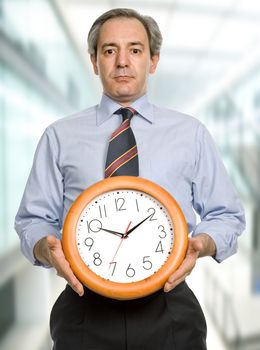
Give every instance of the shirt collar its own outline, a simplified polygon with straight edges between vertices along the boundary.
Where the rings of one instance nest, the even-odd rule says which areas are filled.
[[[96,121],[98,126],[105,122],[107,120],[120,108],[122,108],[122,106],[118,103],[103,93],[100,103],[97,107],[97,117]],[[130,107],[134,108],[140,116],[141,116],[149,122],[152,123],[154,122],[154,111],[153,106],[148,100],[147,94],[145,94],[132,103]]]

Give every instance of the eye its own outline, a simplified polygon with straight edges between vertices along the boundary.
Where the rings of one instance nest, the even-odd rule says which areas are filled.
[[[141,50],[137,48],[133,48],[132,51],[132,53],[136,55],[136,54],[140,54],[141,52]]]
[[[111,48],[107,49],[106,49],[104,53],[106,55],[113,55],[111,54],[115,53],[115,49]]]

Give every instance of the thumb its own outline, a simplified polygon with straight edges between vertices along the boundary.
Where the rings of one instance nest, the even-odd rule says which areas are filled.
[[[49,236],[47,236],[46,239],[47,245],[49,249],[53,251],[57,249],[61,248],[61,244],[60,240],[55,237],[56,236],[51,235]]]
[[[203,250],[203,243],[195,237],[189,239],[189,243],[186,255],[186,258],[190,258],[190,257],[194,258],[198,258],[200,254]]]
[[[204,246],[202,241],[201,240],[196,238],[197,237],[194,237],[190,239],[190,243],[192,247],[194,250],[199,252],[203,250]]]
[[[198,252],[200,257],[205,256],[213,256],[216,252],[216,247],[215,243],[211,237],[207,234],[205,233],[201,233],[196,236],[191,238],[190,241],[189,248],[190,246],[191,250]]]

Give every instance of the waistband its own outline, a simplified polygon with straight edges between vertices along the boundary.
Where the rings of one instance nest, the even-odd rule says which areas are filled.
[[[144,303],[152,301],[165,294],[164,290],[162,289],[159,290],[147,296],[141,298],[128,300],[121,300],[109,298],[96,293],[85,286],[84,287],[84,293],[83,298],[89,298],[96,302],[107,303],[111,303],[115,305],[121,305],[119,306],[126,305],[133,305],[144,304]],[[175,290],[176,291],[184,287],[185,287],[186,284],[185,280],[175,287],[173,291]]]

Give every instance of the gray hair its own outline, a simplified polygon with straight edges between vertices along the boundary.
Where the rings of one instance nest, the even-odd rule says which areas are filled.
[[[96,19],[91,28],[88,35],[88,50],[89,54],[96,56],[97,52],[97,45],[101,26],[108,20],[111,19],[121,17],[130,18],[134,18],[138,20],[142,23],[146,30],[148,36],[151,58],[155,55],[160,53],[160,49],[162,44],[162,36],[158,25],[156,21],[152,17],[139,14],[138,12],[132,9],[120,8],[116,8],[106,12]]]

